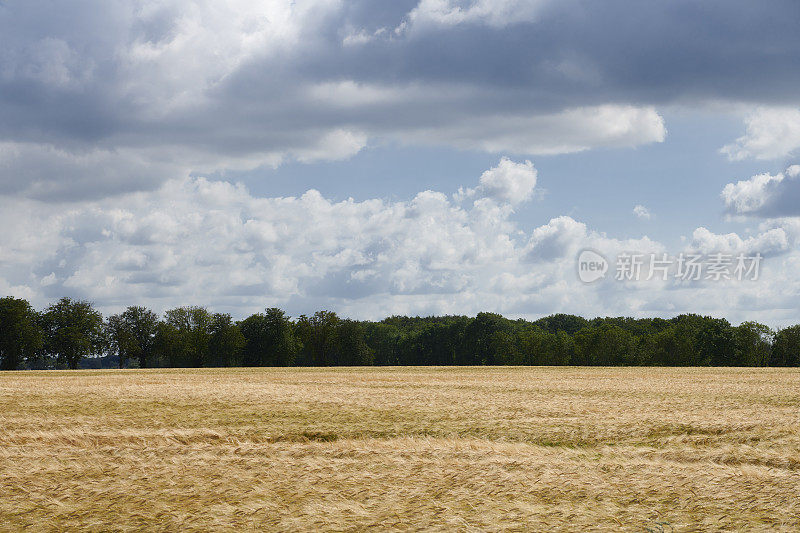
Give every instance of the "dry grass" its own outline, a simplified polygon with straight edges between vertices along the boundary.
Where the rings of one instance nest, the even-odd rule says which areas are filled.
[[[412,369],[321,369],[36,372],[0,374],[0,529],[9,530],[359,530],[371,527],[401,530],[579,530],[682,531],[705,530],[800,530],[800,371],[763,369],[416,368]]]

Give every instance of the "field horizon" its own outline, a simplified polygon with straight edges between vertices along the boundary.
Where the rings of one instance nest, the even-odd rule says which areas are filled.
[[[353,367],[32,371],[0,373],[0,530],[347,530],[375,527],[388,530],[595,530],[620,531],[765,530],[796,531],[800,526],[800,428],[798,424],[800,370],[779,368],[545,367]]]

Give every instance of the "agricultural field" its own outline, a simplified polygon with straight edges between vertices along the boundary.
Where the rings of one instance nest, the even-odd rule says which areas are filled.
[[[508,530],[599,531],[800,530],[800,372],[796,369],[548,368],[471,368],[241,369],[16,372],[0,373],[0,530],[23,530],[310,530]]]

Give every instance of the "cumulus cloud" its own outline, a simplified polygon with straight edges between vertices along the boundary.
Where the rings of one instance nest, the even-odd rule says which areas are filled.
[[[766,256],[777,255],[790,251],[792,247],[786,232],[783,228],[774,228],[750,237],[744,238],[735,233],[720,234],[714,233],[704,227],[699,227],[693,233],[690,249],[703,254],[717,253],[755,255],[759,253]]]
[[[562,259],[572,254],[583,244],[588,232],[586,225],[567,216],[561,216],[551,220],[546,224],[534,229],[528,243],[528,258],[533,261],[537,260],[552,261]]]
[[[108,311],[135,302],[161,309],[178,304],[206,304],[241,315],[269,305],[282,305],[297,313],[328,306],[351,316],[372,317],[394,313],[468,313],[488,308],[526,314],[537,314],[558,291],[566,303],[573,301],[562,292],[574,284],[572,256],[580,247],[661,249],[650,240],[619,241],[597,233],[569,217],[558,217],[527,234],[512,218],[513,207],[529,197],[537,179],[532,163],[504,160],[481,176],[472,203],[456,202],[441,192],[423,191],[408,201],[365,200],[333,202],[312,189],[299,197],[256,197],[241,185],[202,178],[170,179],[156,191],[132,193],[108,199],[72,204],[71,208],[30,200],[1,199],[0,220],[6,226],[13,220],[17,231],[0,234],[0,288],[32,299],[38,305],[65,294],[89,298]]]
[[[633,214],[638,218],[646,220],[649,220],[652,216],[649,210],[645,206],[641,205],[636,205],[633,210]]]
[[[530,160],[521,163],[517,163],[504,157],[497,166],[484,172],[481,176],[478,188],[461,189],[456,199],[477,197],[491,199],[500,204],[508,204],[512,206],[527,201],[532,197],[537,181],[538,173]]]
[[[523,163],[515,163],[507,158],[503,158],[498,166],[483,173],[480,178],[480,195],[492,198],[504,203],[516,204],[530,199],[537,182],[537,172],[532,163],[528,160]]]
[[[772,218],[791,216],[800,216],[800,165],[792,165],[785,172],[772,175],[766,173],[753,176],[749,179],[727,184],[721,194],[727,210],[730,214]]]
[[[104,306],[137,299],[158,307],[160,300],[233,306],[237,310],[307,298],[324,302],[327,297],[343,301],[378,295],[403,297],[420,301],[480,288],[501,264],[513,264],[517,247],[515,228],[502,205],[523,200],[506,196],[511,191],[525,195],[535,171],[530,163],[515,164],[505,160],[484,179],[494,196],[490,206],[477,200],[471,208],[461,208],[441,193],[425,190],[409,201],[391,203],[381,200],[331,202],[313,189],[298,198],[256,198],[240,185],[197,178],[167,181],[158,191],[134,193],[113,199],[79,204],[68,210],[31,201],[17,202],[6,199],[1,212],[6,224],[15,219],[21,231],[4,234],[0,242],[4,260],[1,269],[5,287],[30,287],[24,294],[37,293],[39,299],[67,293],[90,297]]]
[[[776,282],[796,286],[785,270],[774,270],[762,281],[748,285],[685,288],[673,280],[622,284],[613,280],[614,260],[621,253],[661,254],[673,251],[647,237],[621,239],[599,232],[568,216],[555,217],[531,228],[522,227],[513,216],[535,189],[538,174],[531,163],[504,159],[477,179],[468,202],[436,191],[423,191],[408,200],[333,201],[313,189],[298,197],[259,197],[240,184],[197,178],[170,179],[154,191],[133,192],[110,198],[61,205],[35,200],[0,197],[0,224],[16,231],[0,233],[0,292],[25,297],[40,307],[65,294],[90,299],[108,313],[134,303],[160,310],[183,304],[208,305],[239,317],[267,306],[280,305],[296,315],[325,307],[357,318],[376,318],[392,314],[475,313],[486,309],[527,318],[559,311],[588,314],[667,315],[686,310],[747,317],[754,300],[768,293],[783,303],[789,293],[778,290]],[[773,263],[789,265],[797,253],[798,228],[773,224],[755,236],[717,235],[702,227],[695,231],[690,248],[701,252],[760,253]],[[578,282],[575,260],[581,249],[600,250],[612,263],[609,278],[590,286]],[[782,309],[796,309],[796,303],[780,304]],[[698,309],[697,294],[706,296]]]
[[[780,107],[776,108],[760,108],[746,117],[746,134],[734,142],[723,147],[720,151],[727,155],[729,159],[737,161],[749,158],[762,159],[779,159],[795,154],[800,146],[800,108]]]

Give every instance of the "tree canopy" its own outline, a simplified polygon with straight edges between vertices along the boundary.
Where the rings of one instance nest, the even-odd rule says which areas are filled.
[[[754,366],[800,366],[800,325],[775,330],[754,321],[734,326],[724,319],[685,313],[670,319],[617,317],[587,319],[576,315],[556,314],[533,321],[508,319],[496,313],[480,313],[476,316],[389,317],[380,321],[357,321],[340,317],[334,312],[325,310],[293,319],[280,309],[272,307],[236,322],[229,314],[214,313],[203,307],[179,307],[166,311],[162,318],[147,308],[133,306],[104,320],[90,302],[63,298],[39,313],[25,300],[9,297],[0,299],[0,368],[8,370],[24,368],[143,367],[434,365]]]

